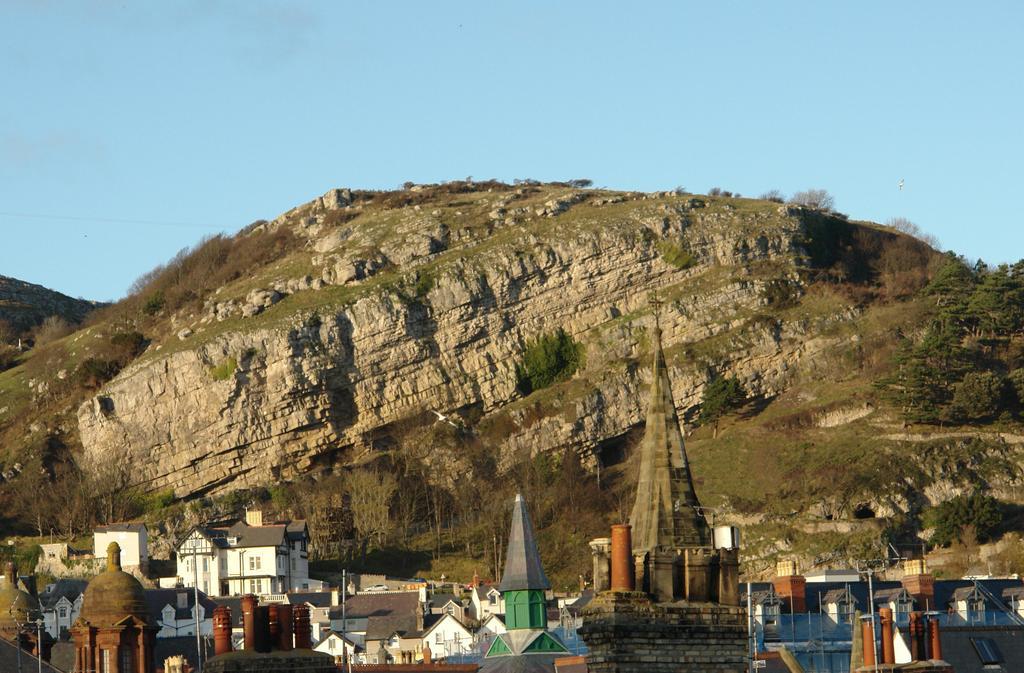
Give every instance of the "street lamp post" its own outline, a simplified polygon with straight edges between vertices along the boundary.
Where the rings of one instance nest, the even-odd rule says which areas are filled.
[[[41,656],[42,652],[42,639],[41,635],[43,622],[42,618],[37,618],[36,622],[37,630],[37,643],[36,647],[37,665],[38,673],[42,673],[42,660]]]

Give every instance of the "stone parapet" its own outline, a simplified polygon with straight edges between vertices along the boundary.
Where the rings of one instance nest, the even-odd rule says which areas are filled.
[[[593,673],[745,673],[747,665],[747,617],[745,608],[707,603],[653,603],[645,594],[638,592],[607,592],[599,595],[583,612],[583,624],[579,632],[589,647],[588,670]]]

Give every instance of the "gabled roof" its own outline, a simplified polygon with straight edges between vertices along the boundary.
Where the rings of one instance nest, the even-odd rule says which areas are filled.
[[[66,598],[69,602],[73,603],[79,596],[83,594],[88,584],[87,580],[70,579],[64,578],[56,581],[50,590],[42,593],[39,598],[41,606],[44,610],[54,608],[61,598]]]
[[[365,637],[366,640],[385,640],[396,634],[403,638],[418,632],[417,616],[413,614],[395,614],[384,616],[370,616],[367,621],[367,625]]]
[[[445,605],[449,602],[453,602],[458,605],[462,606],[461,600],[453,594],[447,593],[435,593],[430,600],[431,607],[441,607]]]
[[[550,583],[544,572],[538,550],[532,523],[521,495],[517,494],[515,499],[504,572],[498,589],[502,592],[517,590],[550,590]]]
[[[837,604],[843,602],[850,602],[855,606],[857,603],[857,599],[848,588],[843,588],[841,589],[833,589],[825,593],[822,597],[822,604],[824,605]]]
[[[466,632],[469,633],[468,629],[459,619],[452,615],[445,614],[441,615],[431,615],[425,618],[423,637],[425,637],[447,620],[451,620]]]
[[[343,641],[353,648],[353,651],[358,652],[363,650],[363,648],[352,640],[342,633],[328,629],[319,641],[314,645],[313,649],[315,649],[332,637]]]
[[[907,600],[913,600],[904,587],[896,587],[896,588],[876,590],[874,593],[875,604],[878,605]]]
[[[480,585],[474,588],[474,592],[478,599],[482,601],[486,600],[488,595],[492,590],[500,594],[501,593],[497,586],[493,585]]]
[[[174,611],[176,621],[192,618],[192,609],[195,603],[195,588],[162,588],[144,590],[145,601],[147,610],[154,624],[159,624],[165,607],[169,605]],[[207,618],[211,617],[214,609],[219,605],[212,600],[203,592],[199,591],[199,600],[204,609]],[[183,595],[186,602],[186,608],[178,608],[178,599]]]
[[[984,599],[986,597],[974,586],[967,586],[955,589],[952,594],[952,599],[955,601],[963,601],[976,595]]]

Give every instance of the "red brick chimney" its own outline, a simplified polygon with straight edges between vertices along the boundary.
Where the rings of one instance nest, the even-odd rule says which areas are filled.
[[[904,562],[903,571],[902,585],[915,601],[917,610],[927,611],[935,610],[934,577],[927,572],[925,559],[909,559]]]
[[[806,581],[804,577],[798,574],[795,561],[779,561],[776,568],[776,576],[773,580],[773,584],[776,594],[785,601],[787,608],[794,614],[806,612]]]

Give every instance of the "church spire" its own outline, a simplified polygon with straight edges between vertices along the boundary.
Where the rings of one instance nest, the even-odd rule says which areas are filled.
[[[635,501],[630,518],[634,550],[649,551],[658,548],[671,548],[705,546],[710,543],[710,532],[706,521],[698,509],[699,505],[692,481],[661,342],[661,330],[658,321],[658,302],[653,300],[655,325],[651,337],[654,354],[652,377],[645,431],[641,446],[639,477]]]
[[[504,572],[498,589],[502,592],[521,590],[546,590],[550,588],[550,583],[543,570],[531,520],[527,511],[525,502],[521,495],[517,494],[515,499]]]

